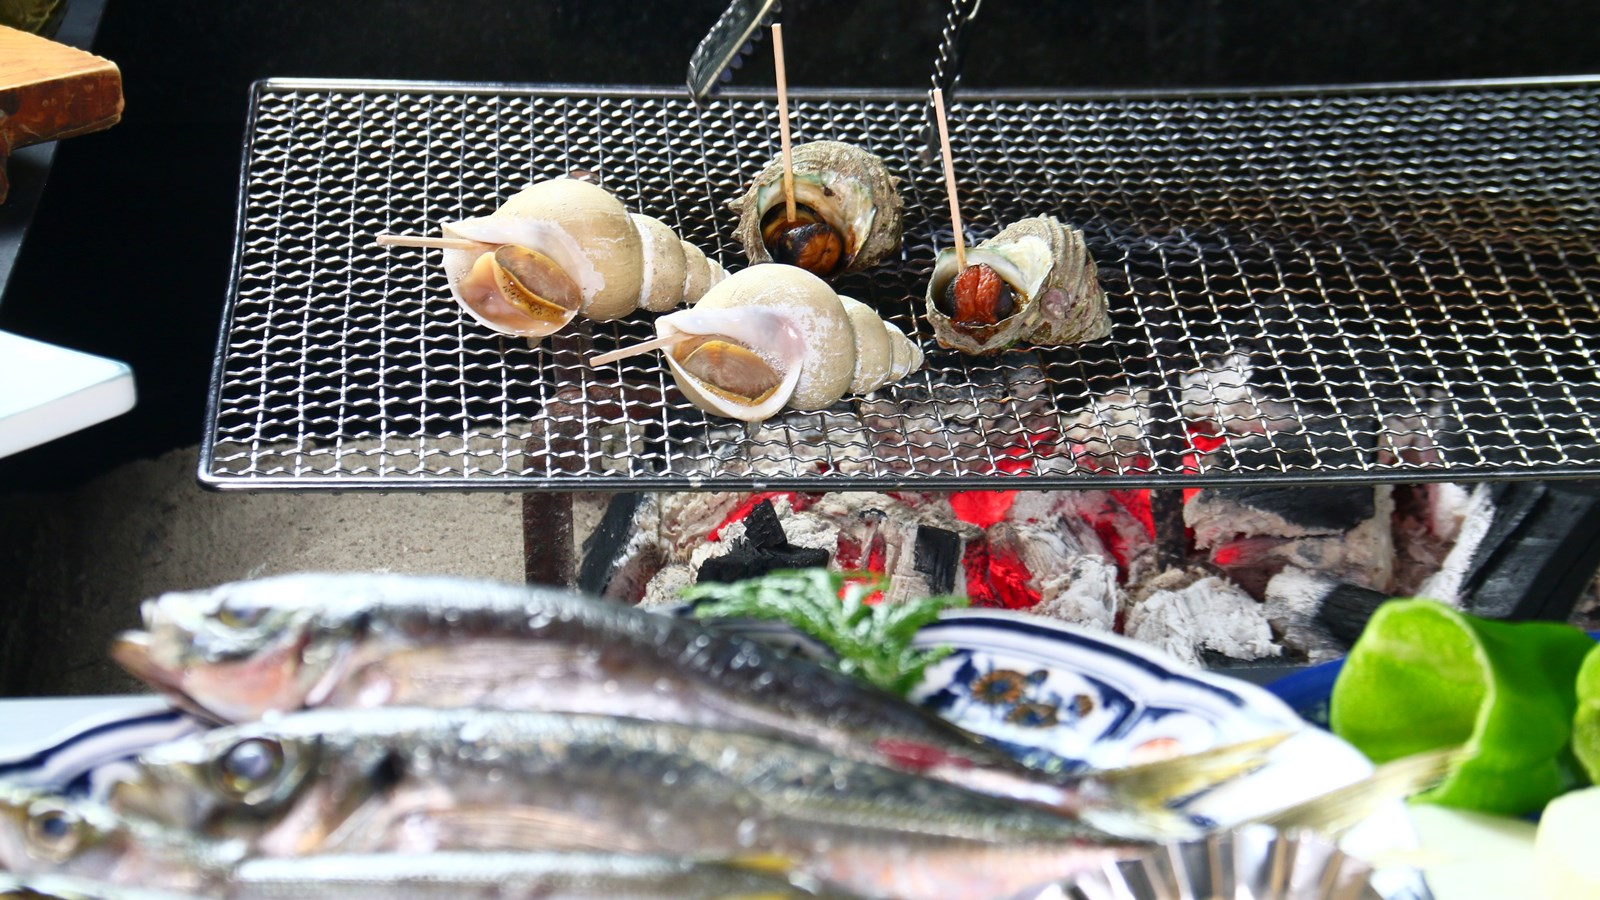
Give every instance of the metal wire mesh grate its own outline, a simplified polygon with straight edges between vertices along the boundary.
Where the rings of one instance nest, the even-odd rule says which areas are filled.
[[[1039,96],[968,93],[950,110],[968,239],[985,238],[1013,219],[1049,211],[1083,228],[1110,296],[1115,330],[1106,341],[978,359],[930,351],[927,368],[893,389],[746,429],[689,407],[653,355],[590,369],[589,354],[653,335],[647,313],[606,325],[582,322],[537,347],[489,333],[455,308],[434,254],[374,247],[377,232],[437,233],[440,222],[486,213],[527,182],[581,168],[596,171],[629,207],[657,216],[733,269],[742,262],[724,203],[777,151],[774,102],[761,94],[734,94],[699,112],[676,92],[266,81],[256,89],[244,166],[236,270],[217,358],[201,479],[217,487],[500,489],[1059,487],[1593,476],[1600,473],[1600,153],[1600,86],[1572,81],[1243,93]],[[923,96],[909,93],[793,96],[796,141],[837,138],[873,149],[901,179],[908,212],[903,256],[893,264],[843,280],[839,291],[870,303],[932,351],[921,299],[935,249],[950,240],[941,175],[918,160]]]

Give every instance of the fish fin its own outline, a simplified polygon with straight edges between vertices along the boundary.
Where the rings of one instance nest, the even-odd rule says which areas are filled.
[[[1452,769],[1471,755],[1464,747],[1450,747],[1409,755],[1380,765],[1362,779],[1267,815],[1258,821],[1283,831],[1295,829],[1312,830],[1328,836],[1336,836],[1362,822],[1383,806],[1435,787],[1447,777]]]
[[[427,819],[441,849],[459,848],[514,851],[545,850],[647,853],[653,845],[634,836],[629,829],[608,827],[592,818],[540,807],[461,806],[428,812]]]
[[[1107,790],[1112,805],[1128,805],[1142,811],[1158,810],[1177,800],[1197,794],[1265,766],[1271,752],[1291,735],[1293,731],[1281,731],[1256,738],[1224,745],[1170,759],[1117,769],[1097,771],[1088,777]]]

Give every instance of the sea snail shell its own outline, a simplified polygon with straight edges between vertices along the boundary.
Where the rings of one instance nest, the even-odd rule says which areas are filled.
[[[773,261],[801,266],[823,278],[866,269],[900,248],[903,212],[896,180],[878,157],[853,145],[835,141],[818,141],[795,146],[791,153],[798,228],[792,231],[786,222],[781,156],[768,163],[754,179],[746,192],[728,205],[741,214],[736,233],[751,264]]]
[[[697,299],[727,273],[657,219],[627,212],[619,200],[599,186],[571,178],[557,178],[533,184],[514,195],[491,215],[444,224],[444,236],[478,242],[482,249],[445,249],[444,264],[452,296],[479,323],[500,333],[537,338],[559,330],[578,314],[598,322],[621,318],[640,308],[661,312]]]
[[[959,271],[953,248],[939,252],[926,295],[926,315],[939,345],[977,356],[999,354],[1018,342],[1047,347],[1106,338],[1111,328],[1105,292],[1098,283],[1096,268],[1081,232],[1047,215],[1020,220],[966,252],[967,270]]]
[[[679,388],[694,405],[713,414],[746,421],[762,421],[787,408],[809,411],[830,407],[848,392],[865,393],[903,377],[921,366],[923,353],[897,328],[881,319],[869,306],[834,293],[820,278],[796,267],[770,263],[744,269],[712,288],[694,307],[663,316],[655,322],[658,337],[689,336],[666,351],[668,365]]]

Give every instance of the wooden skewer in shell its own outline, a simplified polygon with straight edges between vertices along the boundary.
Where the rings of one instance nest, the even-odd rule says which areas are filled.
[[[580,179],[562,177],[536,183],[512,196],[492,214],[442,225],[443,238],[379,235],[378,244],[442,249],[450,291],[462,308],[484,326],[504,334],[537,338],[556,332],[578,315],[601,322],[621,318],[640,308],[660,312],[697,299],[727,274],[721,267],[654,217],[628,213],[623,204],[603,188]]]
[[[671,313],[656,320],[657,339],[592,358],[592,366],[659,349],[663,350],[676,383],[693,405],[713,414],[750,422],[764,421],[786,407],[806,411],[828,408],[847,393],[867,393],[904,377],[922,366],[923,353],[902,331],[861,302],[835,294],[820,278],[802,269],[782,264],[760,264],[735,273],[713,288],[692,308]]]

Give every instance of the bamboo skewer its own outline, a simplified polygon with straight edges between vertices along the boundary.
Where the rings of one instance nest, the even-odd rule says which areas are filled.
[[[660,337],[591,357],[588,361],[589,365],[596,367],[660,349],[670,349],[693,335],[682,332]]]
[[[375,239],[376,244],[380,246],[405,247],[429,249],[471,250],[486,246],[480,242],[459,238],[417,236],[409,235],[378,234]]]
[[[793,181],[791,142],[787,100],[786,71],[784,57],[781,24],[776,23],[771,26],[772,30],[776,85],[777,89],[785,203],[786,221],[793,222],[797,215]]]
[[[949,201],[958,271],[965,271],[966,263],[963,231],[959,208],[955,178],[942,89],[937,88],[932,91],[935,108],[935,116],[941,147],[945,179]]]

